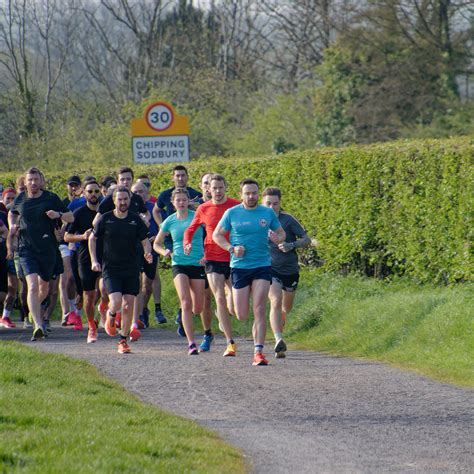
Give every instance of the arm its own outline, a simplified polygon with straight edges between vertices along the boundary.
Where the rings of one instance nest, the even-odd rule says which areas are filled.
[[[153,217],[157,225],[160,226],[162,222],[161,211],[163,210],[156,205],[154,205],[152,213],[153,213]]]
[[[74,216],[72,212],[71,211],[63,212],[51,210],[47,210],[49,211],[46,211],[46,215],[52,220],[61,218],[62,221],[66,223],[70,223],[74,222]]]
[[[97,255],[96,248],[97,237],[92,233],[91,232],[89,239],[88,245],[91,258],[91,267],[92,271],[95,271],[100,272],[101,270],[101,266],[97,259]]]
[[[147,237],[141,241],[143,248],[144,252],[144,256],[145,260],[149,263],[152,263],[153,259],[153,257],[151,253],[151,245]]]
[[[194,235],[196,231],[202,223],[201,218],[201,214],[198,209],[191,223],[184,233],[183,244],[185,254],[188,255],[191,253],[192,247],[192,240]]]
[[[215,229],[213,233],[212,237],[215,243],[225,250],[229,251],[232,249],[232,245],[229,242],[225,236],[225,234],[229,231],[225,229],[219,224],[218,224]]]
[[[311,244],[311,240],[305,232],[301,237],[293,242],[284,242],[278,245],[279,249],[283,252],[286,253],[294,249],[307,247]]]
[[[92,229],[88,229],[82,234],[77,234],[66,232],[64,236],[64,241],[68,243],[75,243],[83,241],[88,240],[92,232]]]
[[[169,257],[171,255],[171,251],[170,250],[165,248],[163,245],[165,238],[165,237],[169,234],[161,229],[160,230],[155,240],[153,246],[153,248],[156,252],[165,257]]]

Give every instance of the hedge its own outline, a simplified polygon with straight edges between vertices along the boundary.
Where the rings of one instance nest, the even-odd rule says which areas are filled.
[[[210,159],[193,161],[187,164],[190,174],[190,185],[196,187],[202,172],[211,171],[223,174],[229,182],[229,194],[238,197],[239,180],[248,177],[256,178],[262,189],[267,186],[279,186],[283,192],[282,207],[299,218],[311,236],[319,241],[318,258],[328,270],[357,271],[380,277],[405,275],[417,281],[449,284],[473,279],[472,241],[473,235],[473,172],[474,140],[468,137],[443,140],[403,141],[372,145],[290,152],[286,154],[260,158]],[[150,176],[155,194],[171,185],[171,172],[173,164],[134,167],[136,174],[146,172]],[[99,176],[113,171],[101,169],[79,170],[72,163],[59,172],[48,173],[48,184],[52,189],[64,195],[64,181],[69,174],[95,174]],[[4,185],[9,177],[2,176]]]

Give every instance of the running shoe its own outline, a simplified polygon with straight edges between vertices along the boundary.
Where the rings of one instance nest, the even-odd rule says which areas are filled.
[[[225,357],[234,357],[236,354],[236,344],[229,343],[223,355]]]
[[[51,331],[52,331],[49,319],[45,319],[44,318],[42,328],[43,326],[43,331],[45,332],[45,336],[46,338]]]
[[[189,345],[188,350],[188,355],[198,355],[199,353],[198,349],[197,348],[195,343],[193,343]]]
[[[199,348],[199,352],[206,352],[210,350],[211,344],[214,339],[214,336],[212,335],[204,335],[201,343]]]
[[[76,318],[74,326],[74,330],[79,331],[81,331],[83,329],[83,325],[81,316],[77,315],[76,314]]]
[[[126,339],[121,339],[118,344],[118,353],[125,354],[131,353],[131,350],[127,343]]]
[[[182,314],[181,307],[178,311],[177,316],[175,321],[178,326],[177,333],[179,335],[182,337],[186,337],[186,333],[183,326],[182,321]]]
[[[145,329],[145,326],[143,322],[140,318],[140,316],[136,323],[138,329]]]
[[[256,366],[264,366],[268,365],[268,361],[265,358],[262,352],[256,352],[253,359],[253,365]]]
[[[122,316],[120,311],[117,311],[115,319],[115,324],[117,329],[120,329],[121,327],[121,320]]]
[[[163,324],[167,323],[167,319],[166,318],[161,310],[162,309],[155,309],[155,319],[158,324]]]
[[[94,343],[98,340],[98,331],[96,326],[95,324],[90,326],[89,326],[87,338],[87,344]]]
[[[43,328],[41,327],[37,327],[33,332],[33,334],[31,340],[33,342],[39,340],[41,340],[45,338],[45,334]]]
[[[141,335],[140,332],[136,326],[135,328],[135,324],[129,334],[130,340],[130,342],[137,342]]]
[[[286,356],[287,346],[283,339],[281,339],[276,342],[274,349],[276,359],[277,358],[285,358]]]
[[[61,324],[62,327],[66,327],[68,324],[68,314],[64,314],[62,317]]]
[[[98,306],[98,311],[100,315],[100,319],[102,327],[105,327],[106,319],[106,315],[108,307],[108,303],[104,302],[101,300]]]
[[[29,319],[25,319],[23,322],[23,328],[26,329],[32,328],[32,324],[27,320]]]
[[[149,326],[149,310],[146,306],[143,310],[143,312],[139,317],[139,319],[143,322],[144,328],[148,328]]]
[[[16,326],[16,324],[11,321],[9,317],[3,317],[1,318],[0,319],[0,327],[9,328],[15,328]]]
[[[104,329],[105,329],[105,332],[110,336],[115,336],[116,334],[116,330],[115,317],[113,317],[108,314],[107,313],[107,317]]]

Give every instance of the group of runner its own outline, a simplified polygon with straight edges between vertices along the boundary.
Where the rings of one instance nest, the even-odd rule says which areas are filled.
[[[188,355],[209,351],[213,342],[211,294],[215,301],[217,320],[227,342],[224,357],[236,356],[237,349],[232,332],[231,316],[235,315],[239,321],[248,319],[251,305],[253,310],[254,365],[269,364],[263,353],[266,331],[266,303],[270,300],[270,324],[275,337],[274,355],[278,358],[285,357],[287,349],[283,336],[286,315],[291,310],[299,277],[297,249],[309,245],[310,240],[301,224],[292,216],[281,209],[281,190],[275,187],[266,188],[260,197],[258,182],[245,178],[240,184],[240,200],[228,198],[226,180],[221,174],[207,173],[201,177],[201,192],[188,186],[188,170],[179,164],[173,168],[173,185],[154,198],[150,194],[150,180],[145,174],[134,180],[133,170],[128,167],[119,168],[116,178],[107,175],[100,180],[88,175],[82,182],[77,175],[67,180],[68,197],[63,201],[55,194],[45,189],[45,178],[38,168],[29,168],[16,187],[3,190],[4,210],[0,214],[0,302],[4,303],[0,327],[16,327],[10,316],[17,294],[18,282],[22,282],[19,301],[25,328],[30,314],[33,325],[32,341],[46,338],[50,330],[49,319],[59,294],[63,316],[61,323],[82,330],[81,307],[88,322],[87,343],[97,342],[100,323],[110,337],[118,335],[118,353],[131,353],[128,341],[138,341],[141,329],[149,326],[148,304],[152,294],[155,302],[155,318],[158,324],[168,322],[161,309],[161,284],[158,268],[158,257],[171,260],[172,275],[180,306],[177,317],[178,333],[187,339]],[[195,339],[193,315],[200,315],[204,334],[199,346]],[[99,318],[94,310],[97,303]]]

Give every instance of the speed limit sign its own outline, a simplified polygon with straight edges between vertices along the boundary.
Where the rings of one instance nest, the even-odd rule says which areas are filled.
[[[146,111],[145,115],[147,123],[149,127],[157,131],[163,131],[168,129],[172,125],[174,118],[173,110],[169,106],[168,104],[162,102],[158,102],[150,105]]]

